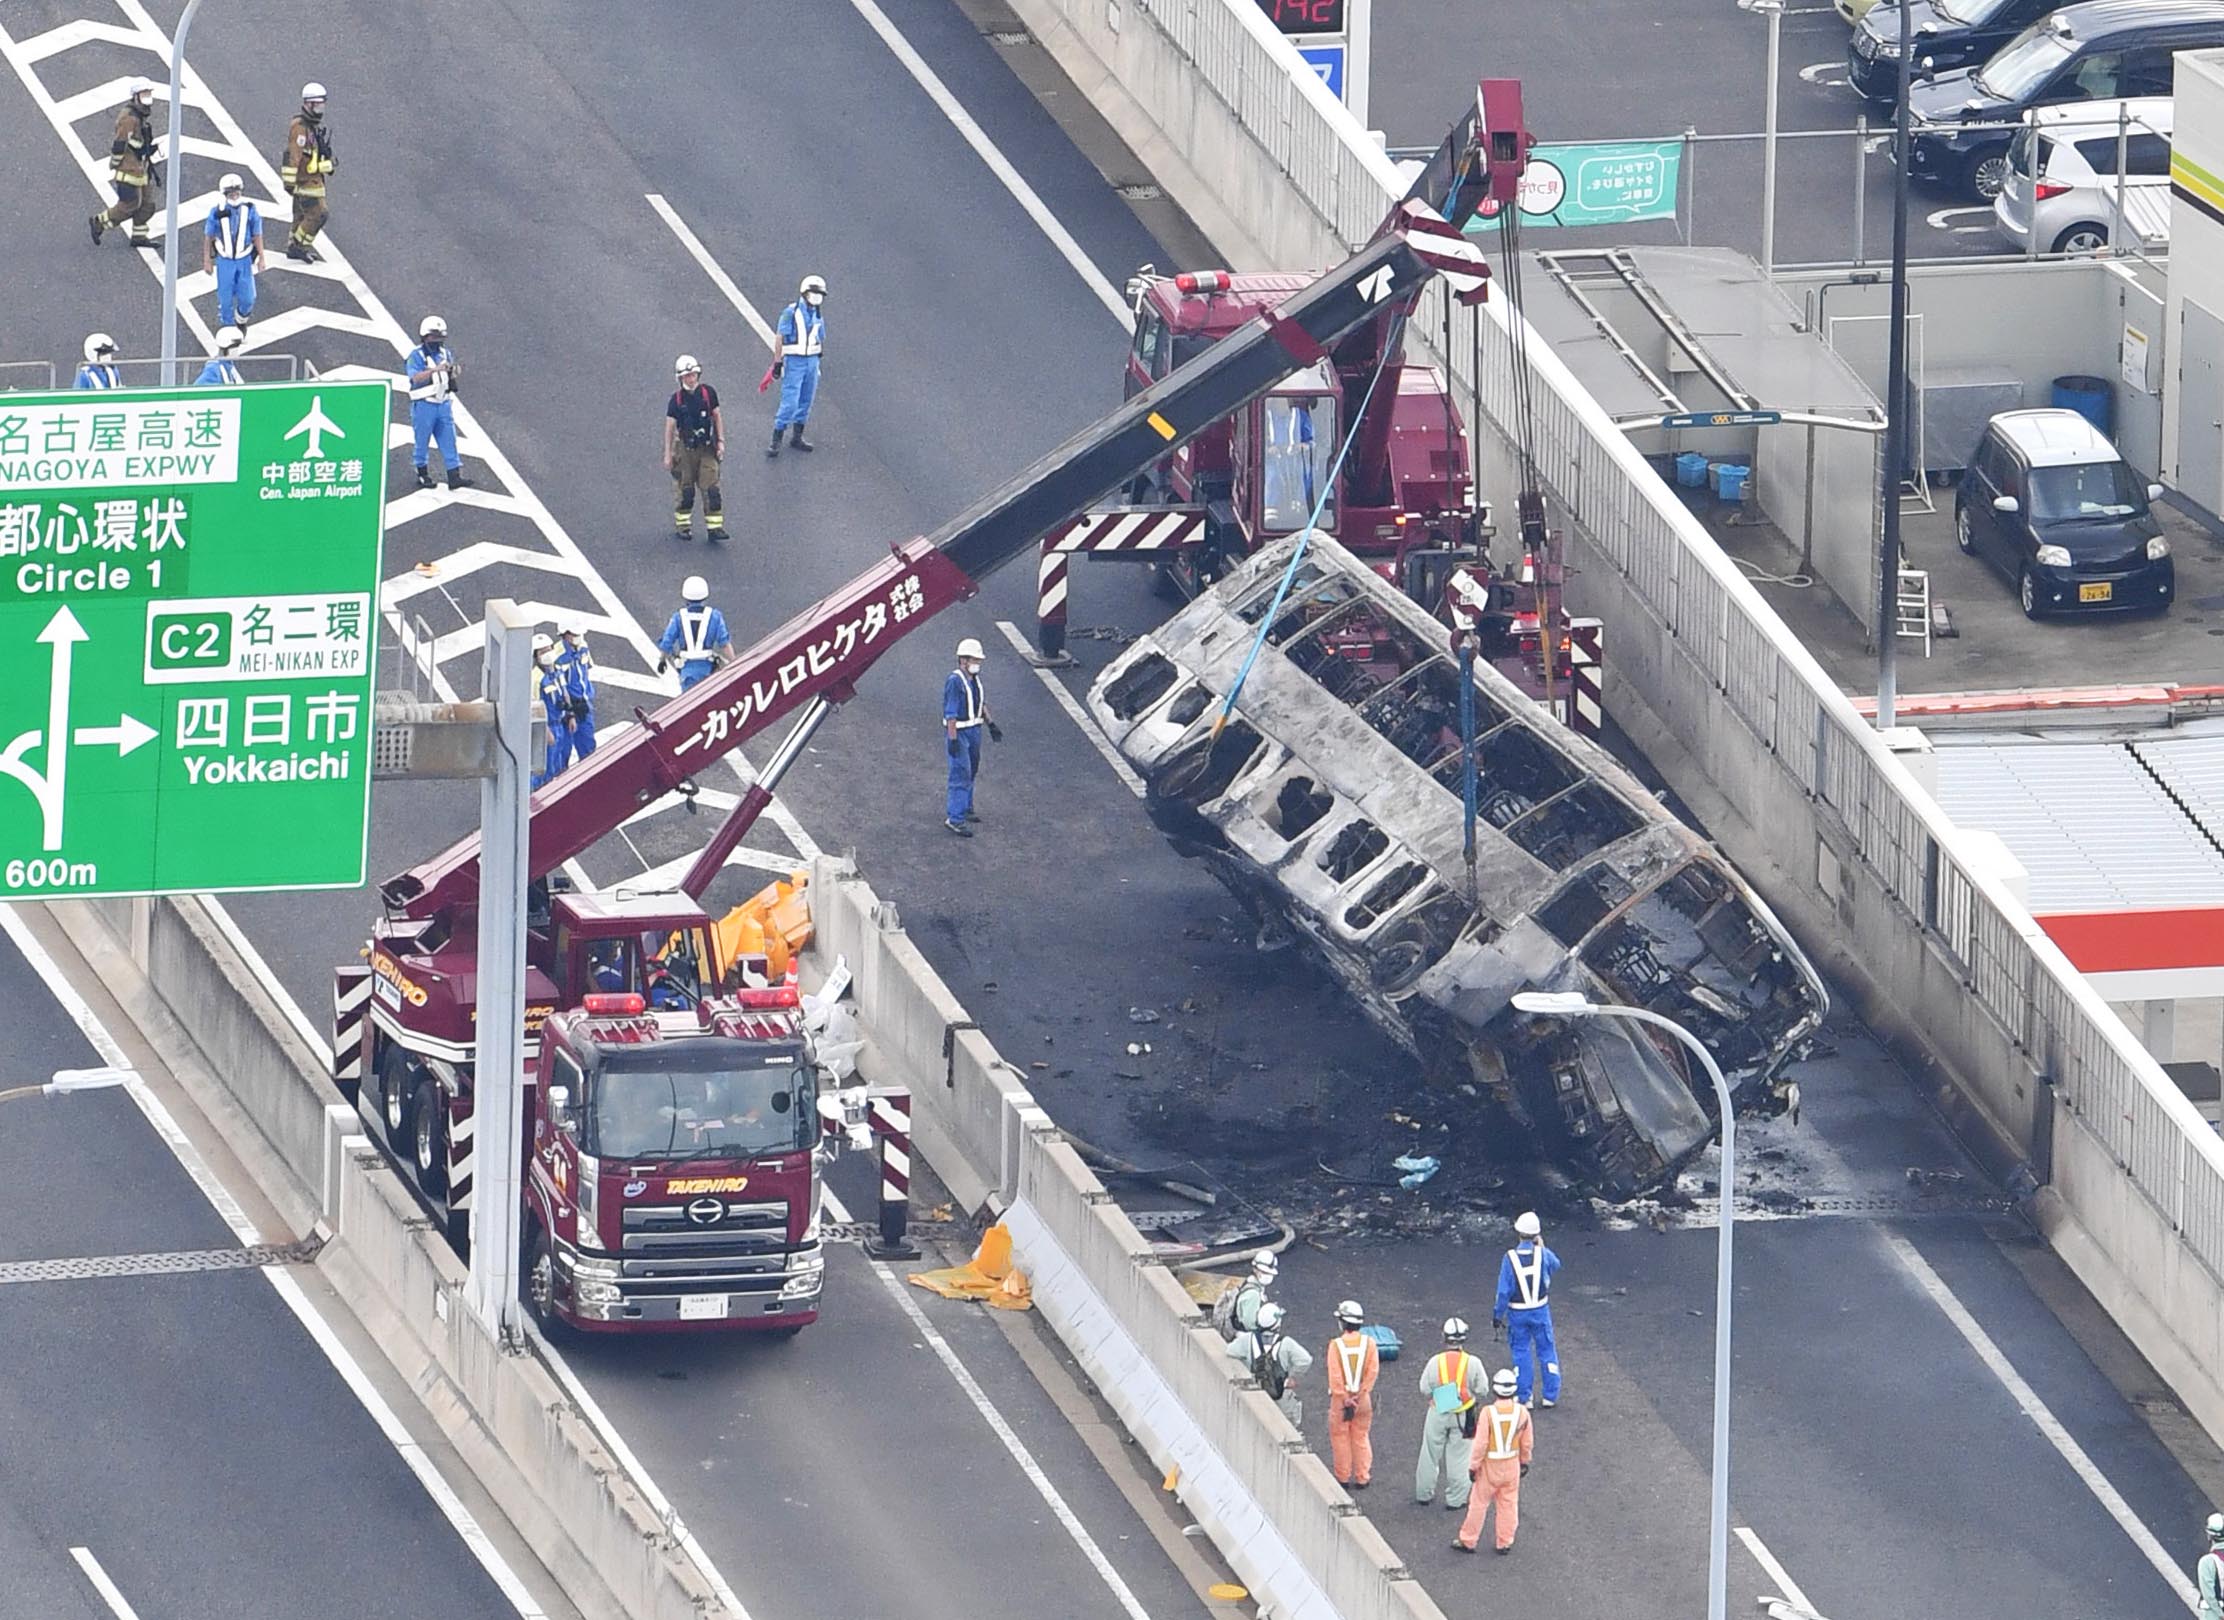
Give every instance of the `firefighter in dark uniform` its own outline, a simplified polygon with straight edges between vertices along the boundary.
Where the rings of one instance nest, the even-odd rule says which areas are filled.
[[[312,264],[321,260],[313,244],[328,220],[327,182],[335,167],[331,133],[324,121],[326,91],[321,82],[303,84],[301,107],[289,126],[285,150],[278,165],[282,184],[293,200],[293,223],[286,252],[289,258]]]
[[[138,249],[157,246],[146,230],[158,206],[161,173],[155,159],[156,140],[151,119],[154,91],[151,81],[137,78],[132,84],[129,98],[117,114],[109,168],[118,199],[110,209],[90,215],[89,226],[93,245],[99,245],[108,227],[131,223],[130,245]]]
[[[704,504],[706,537],[713,542],[723,538],[725,531],[720,475],[724,449],[723,421],[718,395],[712,387],[701,382],[699,362],[693,355],[682,355],[675,361],[676,390],[667,405],[664,439],[664,466],[673,476],[677,485],[673,521],[676,538],[691,539],[696,490],[701,489]]]

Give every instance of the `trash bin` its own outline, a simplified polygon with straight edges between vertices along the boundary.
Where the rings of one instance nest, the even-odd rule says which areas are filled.
[[[1701,452],[1683,452],[1675,457],[1675,481],[1680,487],[1693,488],[1705,487],[1708,481],[1709,459]]]
[[[1711,471],[1711,479],[1716,497],[1726,503],[1742,502],[1745,498],[1746,488],[1751,469],[1746,465],[1722,463],[1714,466]]]
[[[2065,375],[2054,378],[2052,386],[2052,402],[2055,407],[2071,409],[2082,415],[2103,435],[2112,432],[2112,387],[2107,379],[2089,375]]]

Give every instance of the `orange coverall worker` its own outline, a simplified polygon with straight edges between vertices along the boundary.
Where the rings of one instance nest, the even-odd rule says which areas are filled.
[[[1370,1433],[1373,1413],[1371,1396],[1379,1375],[1379,1352],[1374,1337],[1355,1329],[1333,1338],[1326,1350],[1329,1389],[1328,1422],[1332,1470],[1339,1483],[1364,1487],[1371,1482],[1372,1456]]]
[[[1457,1544],[1470,1552],[1478,1546],[1486,1514],[1495,1502],[1494,1547],[1502,1553],[1511,1549],[1518,1527],[1518,1497],[1521,1478],[1533,1459],[1533,1427],[1528,1409],[1512,1396],[1502,1397],[1483,1409],[1471,1450],[1469,1474],[1477,1483],[1458,1533]]]

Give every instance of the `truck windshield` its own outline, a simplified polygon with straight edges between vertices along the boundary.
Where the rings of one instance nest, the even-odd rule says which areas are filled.
[[[1293,533],[1306,525],[1329,482],[1336,446],[1336,417],[1334,396],[1276,395],[1264,400],[1264,439],[1262,463],[1262,528],[1269,534]],[[1320,527],[1333,531],[1336,520],[1333,494],[1322,508]]]
[[[814,1091],[807,1067],[794,1061],[771,1066],[733,1067],[721,1061],[702,1067],[668,1061],[674,1054],[657,1054],[659,1067],[606,1066],[594,1079],[587,1117],[589,1153],[616,1161],[753,1156],[811,1147],[818,1129]]]

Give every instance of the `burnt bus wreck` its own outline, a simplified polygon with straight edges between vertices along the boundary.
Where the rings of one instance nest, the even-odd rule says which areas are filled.
[[[1333,541],[1315,537],[1218,741],[1210,730],[1269,609],[1296,539],[1262,549],[1109,667],[1088,695],[1094,717],[1147,784],[1149,813],[1183,855],[1202,859],[1264,925],[1286,924],[1438,1084],[1476,1083],[1506,1120],[1602,1196],[1625,1199],[1671,1178],[1715,1133],[1713,1087],[1675,1048],[1626,1020],[1539,1020],[1512,1011],[1511,994],[1532,987],[1651,1008],[1686,1025],[1716,1053],[1740,1109],[1782,1109],[1791,1091],[1780,1070],[1827,1010],[1827,993],[1802,952],[1721,855],[1675,818],[1601,748],[1560,726],[1481,660],[1473,670],[1480,781],[1474,897],[1464,857],[1458,673],[1446,628]]]

